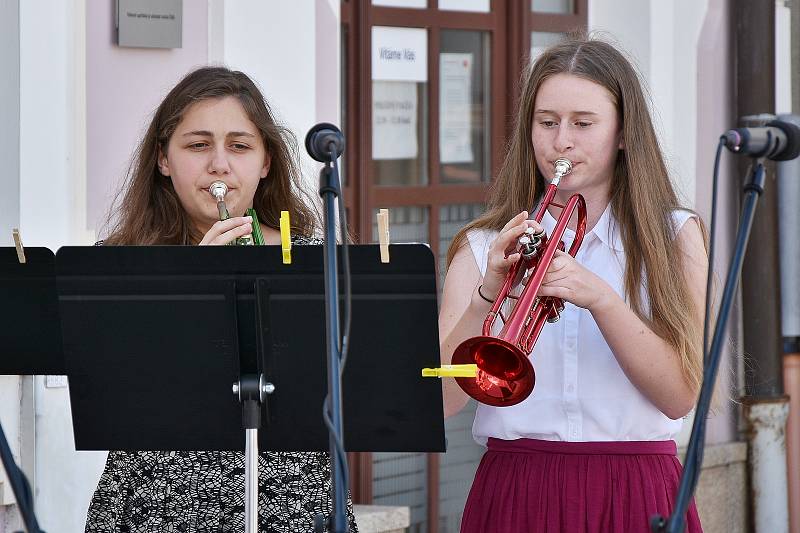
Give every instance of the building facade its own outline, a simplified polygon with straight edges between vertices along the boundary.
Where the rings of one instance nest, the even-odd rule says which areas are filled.
[[[597,32],[623,49],[634,62],[649,89],[657,130],[676,185],[686,205],[709,219],[714,151],[719,134],[736,124],[731,98],[732,67],[729,49],[731,5],[724,0],[416,0],[182,1],[182,47],[163,49],[121,47],[117,43],[117,2],[110,0],[2,0],[0,59],[7,75],[0,83],[0,149],[6,164],[0,199],[0,244],[11,245],[11,227],[19,227],[27,246],[89,245],[103,235],[108,209],[130,163],[132,152],[158,102],[183,74],[200,65],[217,62],[245,72],[258,82],[282,122],[301,140],[315,122],[340,123],[349,141],[343,164],[346,203],[352,228],[360,243],[377,240],[375,212],[389,207],[393,242],[429,242],[443,277],[444,257],[454,232],[482,211],[486,191],[501,162],[512,118],[521,70],[530,58],[574,28]],[[103,466],[105,453],[74,451],[68,393],[63,378],[0,376],[0,418],[18,459],[34,485],[38,515],[45,531],[73,533],[82,531],[86,508]],[[411,532],[458,532],[461,509],[482,451],[469,435],[473,407],[447,421],[448,454],[350,454],[352,490],[357,502],[411,507]],[[745,449],[738,406],[725,401],[709,421],[706,468],[697,502],[708,531],[748,530]],[[789,7],[782,1],[776,4],[776,112],[791,112]],[[723,190],[715,268],[722,274],[730,255],[737,216],[735,188]],[[720,373],[721,389],[739,397],[742,358],[730,347]],[[20,523],[7,483],[0,481],[0,533]],[[315,189],[316,165],[304,155],[304,176],[311,191]],[[692,420],[688,419],[678,445],[686,445]],[[740,332],[736,320],[731,320],[732,348]],[[723,175],[733,172],[723,162]]]

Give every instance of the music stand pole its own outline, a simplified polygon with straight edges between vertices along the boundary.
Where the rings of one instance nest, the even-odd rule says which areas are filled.
[[[260,410],[266,394],[271,394],[275,389],[271,383],[265,383],[263,374],[254,375],[250,374],[241,377],[239,382],[233,384],[233,393],[238,397],[242,404],[242,420],[245,433],[245,533],[258,533],[258,434],[261,423]]]

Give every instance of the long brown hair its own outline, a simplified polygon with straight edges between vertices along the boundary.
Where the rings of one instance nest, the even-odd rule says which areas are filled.
[[[618,111],[625,147],[618,154],[610,191],[611,210],[619,226],[626,255],[624,286],[627,299],[633,310],[679,353],[685,380],[695,391],[699,389],[702,373],[701,328],[683,269],[674,261],[680,255],[672,222],[672,212],[681,206],[669,177],[648,110],[647,103],[636,72],[626,58],[610,44],[575,33],[566,40],[547,49],[523,75],[519,109],[506,157],[489,194],[486,213],[457,232],[448,251],[447,264],[451,262],[457,250],[466,243],[466,233],[473,229],[499,230],[515,215],[536,205],[545,189],[545,180],[537,167],[531,139],[533,110],[537,91],[545,80],[557,74],[566,73],[592,81],[604,87],[613,97]],[[649,299],[649,313],[643,304],[640,289],[643,282]]]
[[[162,175],[158,167],[159,153],[166,153],[170,138],[190,106],[200,101],[232,96],[238,99],[248,117],[260,132],[267,152],[271,158],[269,172],[265,179],[260,180],[252,203],[262,225],[278,229],[281,210],[289,211],[293,234],[308,236],[313,235],[318,219],[305,201],[309,200],[301,185],[296,141],[291,132],[277,124],[268,105],[259,89],[247,75],[222,67],[203,67],[189,73],[170,91],[157,109],[144,137],[136,150],[124,187],[117,196],[109,216],[110,235],[104,240],[106,244],[146,245],[151,244],[196,244],[203,236],[196,234],[169,178]]]

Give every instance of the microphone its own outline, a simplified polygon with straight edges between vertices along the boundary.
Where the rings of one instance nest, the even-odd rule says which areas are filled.
[[[345,147],[345,140],[341,130],[334,125],[329,123],[318,123],[311,128],[307,134],[305,140],[306,150],[312,158],[320,162],[331,162],[338,158],[343,152]]]
[[[749,155],[753,157],[763,157],[776,161],[784,161],[793,159],[800,155],[800,128],[795,124],[779,120],[773,120],[762,127],[740,128],[727,131],[722,137],[727,148],[736,153]]]

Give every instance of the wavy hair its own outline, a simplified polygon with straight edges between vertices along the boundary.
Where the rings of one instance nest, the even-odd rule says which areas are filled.
[[[157,109],[144,136],[135,152],[123,187],[116,197],[108,218],[109,234],[104,242],[111,245],[196,244],[203,236],[196,233],[168,177],[162,175],[158,167],[159,153],[166,153],[169,140],[189,108],[197,102],[231,96],[236,98],[260,133],[271,162],[267,178],[260,180],[254,196],[253,205],[261,224],[279,230],[280,210],[289,211],[293,234],[312,236],[318,224],[318,217],[308,205],[314,205],[302,188],[298,160],[297,142],[290,131],[277,124],[268,105],[259,89],[247,75],[222,67],[203,67],[189,73],[169,92]]]

